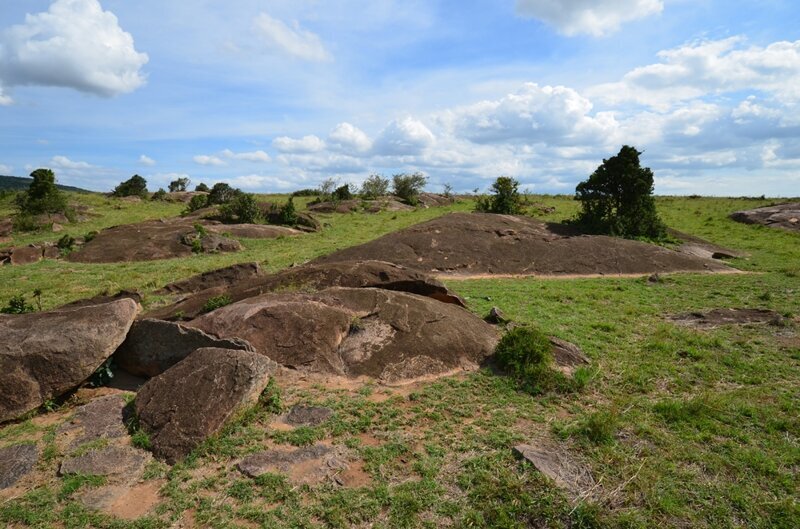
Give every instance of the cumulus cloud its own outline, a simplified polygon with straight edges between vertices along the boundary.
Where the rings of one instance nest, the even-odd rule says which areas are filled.
[[[113,13],[103,10],[98,0],[56,0],[46,12],[26,16],[25,22],[11,27],[0,34],[0,79],[5,87],[20,85],[36,85],[66,87],[106,97],[132,92],[146,83],[141,69],[148,61],[148,55],[135,51],[133,36],[120,28],[117,17]],[[9,97],[0,93],[0,104],[9,104]]]
[[[148,166],[152,166],[156,165],[156,161],[153,159],[143,154],[139,157],[139,162],[141,165]]]
[[[271,189],[288,190],[296,188],[296,184],[288,180],[272,176],[254,174],[237,176],[227,181],[235,187],[255,190],[267,188]]]
[[[271,160],[270,156],[265,151],[261,150],[246,152],[234,152],[229,149],[222,150],[222,154],[225,158],[253,162],[266,163]]]
[[[374,145],[374,154],[385,155],[418,155],[435,143],[436,139],[434,135],[428,127],[420,121],[411,117],[407,117],[391,121],[379,134]]]
[[[0,106],[7,106],[13,104],[13,100],[11,97],[4,93],[3,88],[4,87],[0,86]]]
[[[311,153],[323,151],[326,146],[324,141],[315,135],[308,135],[299,139],[283,136],[274,139],[272,144],[274,148],[284,153]]]
[[[8,176],[9,175],[11,175],[13,168],[12,166],[3,164],[0,164],[0,174]]]
[[[676,102],[693,99],[707,95],[715,95],[743,90],[759,90],[767,92],[784,102],[800,102],[800,40],[792,42],[784,41],[775,42],[765,47],[754,46],[744,47],[744,40],[739,37],[693,43],[657,53],[661,62],[637,68],[627,73],[620,82],[605,84],[594,87],[590,93],[610,103],[632,101],[663,109]]]
[[[74,161],[65,156],[57,155],[52,158],[50,162],[50,166],[56,169],[84,170],[96,168],[96,167],[84,161]]]
[[[217,156],[207,155],[197,155],[193,157],[193,161],[199,165],[210,166],[220,166],[225,165],[225,162]]]
[[[560,32],[566,35],[587,34],[595,36],[602,36],[617,31],[623,23],[660,13],[663,9],[663,0],[517,0],[516,6],[517,14],[541,20],[553,26]]]
[[[323,62],[331,59],[331,55],[326,49],[318,35],[303,28],[295,21],[291,26],[280,20],[272,17],[266,13],[261,13],[255,18],[254,23],[256,31],[268,48],[302,60],[313,62]]]
[[[337,125],[330,133],[326,142],[331,148],[340,152],[354,154],[361,153],[365,153],[370,150],[372,146],[372,142],[368,136],[361,130],[349,123],[345,122]]]

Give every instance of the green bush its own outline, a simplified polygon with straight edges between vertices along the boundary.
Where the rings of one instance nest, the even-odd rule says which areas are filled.
[[[262,213],[255,198],[252,194],[242,193],[236,196],[229,202],[221,206],[220,211],[220,215],[224,221],[229,222],[235,221],[239,223],[255,223],[262,218]]]
[[[186,208],[183,213],[186,214],[199,210],[208,206],[208,195],[194,195],[190,200]]]
[[[147,180],[137,174],[135,174],[129,179],[116,186],[111,195],[118,197],[137,196],[141,198],[147,198],[148,194],[147,187]]]
[[[476,203],[476,211],[483,212],[501,214],[522,214],[524,211],[523,199],[518,190],[519,182],[511,177],[502,176],[497,178],[491,187],[491,196],[479,197]]]
[[[366,179],[362,185],[361,190],[361,195],[367,199],[374,199],[378,197],[387,195],[390,183],[389,179],[377,174],[373,174]]]
[[[202,313],[207,313],[230,304],[232,303],[232,299],[226,294],[221,295],[212,297],[207,300],[202,309]]]
[[[19,213],[18,216],[23,218],[48,213],[64,213],[67,209],[66,197],[57,187],[54,173],[49,169],[40,168],[31,173],[32,180],[27,191],[19,193],[14,201]],[[26,225],[21,218],[19,227],[31,227],[30,223]]]
[[[181,177],[174,180],[169,183],[169,192],[183,192],[187,190],[187,187],[190,181],[189,177]]]
[[[162,188],[160,188],[151,196],[151,200],[156,201],[163,201],[167,200],[167,195],[166,191]]]
[[[233,188],[227,183],[222,182],[214,185],[211,189],[207,198],[207,205],[225,204],[230,202],[238,195],[242,193],[239,189]]]
[[[7,314],[21,314],[33,312],[35,311],[34,306],[27,303],[23,295],[16,295],[11,298],[6,306],[0,309],[0,313]]]
[[[633,147],[624,145],[616,156],[606,159],[588,179],[577,185],[575,199],[581,202],[581,209],[575,222],[588,232],[606,234],[630,238],[642,237],[657,240],[665,239],[667,235],[666,227],[658,217],[653,196],[653,174],[650,169],[641,167],[639,157],[641,153]]]
[[[290,196],[286,203],[281,208],[279,213],[280,223],[286,225],[293,226],[297,224],[298,218],[295,207],[293,202],[293,198]]]
[[[84,242],[87,243],[94,239],[98,234],[100,232],[93,230],[89,232],[87,232],[84,236]]]
[[[204,183],[200,183],[195,187],[195,191],[198,192],[209,192],[210,190],[208,186]]]
[[[320,194],[320,190],[316,188],[305,188],[303,189],[297,190],[292,193],[292,196],[300,197],[317,196]]]
[[[57,242],[56,245],[59,249],[62,255],[66,255],[73,251],[76,241],[73,237],[68,234],[64,234]]]
[[[539,330],[529,327],[516,327],[505,334],[497,345],[494,358],[498,367],[517,380],[525,390],[533,394],[538,394],[555,390],[562,391],[570,389],[569,380],[561,373],[552,368],[553,359],[552,352],[552,346],[548,337]]]
[[[340,201],[351,200],[353,197],[349,184],[344,184],[333,191],[332,195],[332,199],[337,202]]]
[[[393,194],[405,202],[411,205],[416,205],[418,201],[417,197],[427,183],[427,179],[422,173],[416,172],[412,174],[401,173],[393,175]]]

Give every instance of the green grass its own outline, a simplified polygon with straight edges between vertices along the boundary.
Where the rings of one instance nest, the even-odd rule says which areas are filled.
[[[64,496],[61,482],[0,505],[0,521],[16,527],[51,527],[59,520],[66,527],[168,527],[192,508],[199,524],[211,527],[346,527],[370,524],[374,527],[605,527],[800,528],[797,470],[800,466],[800,330],[796,321],[784,326],[759,325],[697,330],[675,325],[667,317],[671,314],[722,307],[768,308],[795,318],[800,314],[800,235],[729,221],[728,213],[769,203],[758,199],[703,199],[660,197],[656,203],[668,226],[750,254],[731,263],[749,274],[732,275],[667,274],[656,284],[641,278],[571,279],[491,279],[447,282],[480,317],[497,305],[510,319],[578,344],[592,360],[592,366],[572,376],[580,391],[532,395],[512,379],[486,370],[436,381],[380,401],[384,389],[369,383],[353,391],[308,387],[270,387],[259,404],[241,414],[185,462],[170,469],[153,464],[146,479],[164,479],[163,502],[155,516],[136,522],[115,521],[80,508],[73,500],[90,482]],[[114,265],[81,265],[56,261],[0,269],[0,303],[16,294],[43,288],[42,303],[48,307],[107,289],[136,288],[144,290],[147,305],[160,302],[151,292],[168,282],[233,262],[260,261],[274,271],[451,211],[469,211],[472,204],[465,202],[446,208],[371,215],[325,215],[325,231],[292,239],[245,241],[245,252],[158,262]],[[231,467],[243,456],[273,442],[288,449],[320,439],[345,445],[358,455],[368,480],[360,487],[345,490],[328,484],[296,486],[274,473],[247,480]],[[513,457],[512,446],[548,435],[589,468],[599,485],[591,500],[574,501],[528,464]],[[283,432],[268,428],[277,413],[299,403],[332,407],[334,416],[319,426]],[[0,447],[26,441],[44,430],[29,420],[0,429]],[[532,197],[537,202],[557,209],[543,218],[556,221],[573,215],[577,205],[567,197]]]

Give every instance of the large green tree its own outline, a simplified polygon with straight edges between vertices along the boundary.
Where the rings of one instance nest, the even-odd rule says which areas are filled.
[[[36,215],[46,213],[65,213],[67,204],[65,195],[57,188],[54,172],[49,169],[40,168],[32,172],[30,175],[33,179],[27,191],[19,194],[16,201],[20,214],[25,215]]]
[[[501,214],[520,214],[524,213],[523,199],[518,190],[519,183],[515,178],[504,176],[497,178],[491,187],[491,196],[480,197],[476,204],[476,211]]]
[[[113,195],[118,197],[135,196],[146,198],[148,194],[146,179],[137,174],[135,174],[129,179],[116,186],[112,193]]]
[[[587,231],[631,238],[640,237],[658,239],[666,237],[666,227],[658,217],[653,196],[654,174],[648,167],[641,167],[639,156],[642,153],[633,147],[624,145],[616,156],[604,160],[591,176],[577,186],[575,199],[581,202],[581,208],[576,221]]]

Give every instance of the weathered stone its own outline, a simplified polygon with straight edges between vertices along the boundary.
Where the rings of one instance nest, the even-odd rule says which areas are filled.
[[[59,471],[61,475],[73,474],[107,476],[127,476],[138,475],[142,473],[147,462],[151,459],[151,455],[143,450],[128,446],[111,445],[100,449],[90,450],[84,454],[66,459],[62,462]]]
[[[228,236],[257,239],[272,239],[284,236],[293,236],[302,234],[298,230],[285,226],[258,224],[232,224],[230,225],[223,224],[210,226],[206,229],[211,233]]]
[[[492,353],[498,338],[495,328],[458,306],[442,303],[426,297],[374,288],[331,288],[315,294],[294,293],[266,294],[224,306],[187,324],[221,337],[240,337],[247,340],[261,353],[269,356],[282,365],[307,371],[356,377],[364,375],[380,379],[388,383],[397,383],[422,376],[440,375],[453,370],[475,368]]]
[[[40,246],[30,245],[28,246],[14,248],[10,257],[10,261],[12,265],[21,265],[32,264],[40,261],[43,257],[43,250]]]
[[[160,375],[149,380],[138,392],[135,405],[141,427],[150,434],[153,452],[159,458],[173,464],[186,456],[205,439],[219,431],[228,419],[243,407],[257,400],[260,394],[265,388],[276,364],[264,356],[248,351],[204,348],[198,350]]]
[[[214,234],[209,234],[201,238],[200,242],[203,253],[235,252],[242,249],[241,243],[236,240]]]
[[[316,426],[322,424],[333,416],[333,410],[326,407],[299,405],[294,405],[287,415],[285,421],[288,424],[295,426]]]
[[[509,321],[506,317],[504,313],[497,307],[492,307],[489,312],[487,316],[484,318],[488,323],[497,325],[498,324],[503,324]]]
[[[748,210],[735,212],[730,215],[733,220],[749,224],[760,224],[776,228],[786,229],[792,231],[800,231],[800,202],[788,203]]]
[[[584,495],[594,487],[595,482],[588,468],[575,460],[562,450],[554,446],[543,446],[523,444],[514,447],[515,453],[533,464],[537,470],[552,480],[556,486],[569,492],[574,496]]]
[[[32,471],[39,458],[39,452],[37,447],[32,444],[21,444],[0,448],[0,489],[4,489],[12,486],[17,483],[20,479]]]
[[[124,412],[126,404],[125,400],[120,394],[104,396],[94,400],[78,408],[72,418],[60,425],[56,432],[56,442],[67,450],[76,448],[84,444],[102,439],[110,439],[121,438],[127,435]]]
[[[131,374],[150,377],[159,375],[199,348],[209,347],[254,351],[253,347],[242,339],[221,339],[211,336],[200,330],[172,322],[153,319],[140,319],[133,323],[126,339],[116,352],[114,356],[119,366]]]
[[[142,299],[142,295],[138,292],[134,291],[122,290],[114,294],[108,294],[107,292],[90,297],[74,301],[66,304],[59,307],[59,309],[76,308],[102,304],[123,299],[130,299],[137,303],[141,303]]]
[[[290,482],[296,485],[305,484],[315,484],[329,479],[332,480],[336,474],[348,468],[349,455],[344,447],[318,444],[291,450],[274,450],[253,454],[245,458],[237,465],[240,471],[247,476],[255,478],[268,472],[284,474]]]
[[[186,294],[199,292],[210,288],[221,287],[232,287],[241,282],[264,275],[258,263],[252,262],[250,263],[242,263],[202,273],[184,280],[168,284],[158,291],[159,294]]]
[[[574,344],[560,339],[556,337],[550,337],[549,339],[552,346],[552,351],[555,363],[561,370],[569,374],[573,372],[576,367],[590,364],[590,360],[580,348]]]
[[[47,400],[60,395],[82,383],[112,354],[123,341],[138,311],[138,305],[130,299],[123,299],[111,303],[85,307],[19,315],[0,315],[0,422],[16,418],[40,405]]]

